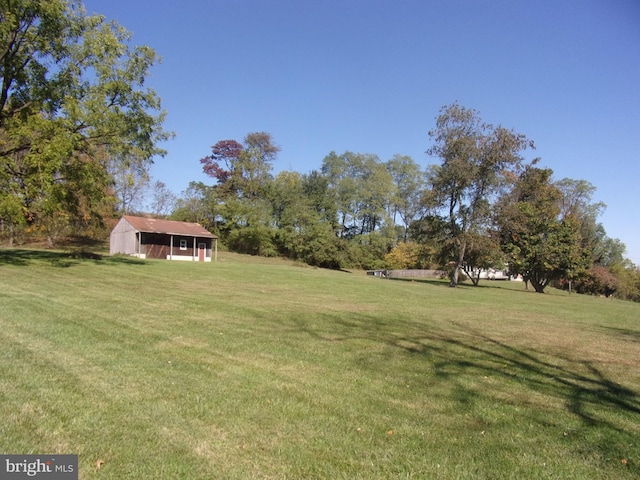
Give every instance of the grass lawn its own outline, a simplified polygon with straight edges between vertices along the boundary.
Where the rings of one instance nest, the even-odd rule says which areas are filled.
[[[450,289],[442,282],[395,281],[222,253],[220,262],[212,264],[136,260],[122,257],[78,258],[62,252],[0,249],[0,453],[79,453],[80,479],[640,479],[640,304],[549,291],[546,295],[525,292],[521,283],[490,282]]]

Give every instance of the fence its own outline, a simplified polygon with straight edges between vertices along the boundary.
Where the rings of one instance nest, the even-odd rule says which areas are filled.
[[[410,269],[404,270],[376,270],[368,271],[366,274],[388,278],[443,278],[447,276],[447,272],[438,270]]]

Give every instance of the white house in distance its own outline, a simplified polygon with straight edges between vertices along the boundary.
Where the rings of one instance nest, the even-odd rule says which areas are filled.
[[[141,258],[211,262],[213,257],[217,262],[217,237],[197,223],[182,222],[149,218],[125,215],[117,222],[110,235],[110,255],[125,254]]]

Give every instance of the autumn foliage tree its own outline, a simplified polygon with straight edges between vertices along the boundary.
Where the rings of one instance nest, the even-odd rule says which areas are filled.
[[[609,297],[617,291],[620,283],[617,277],[606,267],[597,265],[591,267],[585,274],[577,286],[577,291],[581,293],[586,293],[594,295],[602,295],[606,297]]]
[[[280,150],[269,133],[263,132],[254,132],[246,135],[242,144],[234,140],[222,140],[213,145],[210,154],[200,160],[204,173],[217,180],[212,193],[217,200],[220,217],[224,220],[219,223],[219,232],[230,246],[241,252],[262,255],[272,255],[276,253],[273,241],[275,233],[273,229],[271,204],[268,198],[267,190],[272,183],[273,177],[271,176],[272,164]]]
[[[244,145],[234,140],[221,140],[211,147],[211,154],[200,160],[204,173],[215,179],[219,188],[229,195],[245,198],[257,197],[261,190],[271,178],[270,174],[272,163],[280,149],[274,142],[270,134],[265,132],[256,132],[245,135]]]
[[[244,148],[241,144],[234,140],[221,140],[211,147],[212,153],[200,160],[204,173],[213,178],[217,181],[218,185],[228,186],[228,182],[237,168],[240,156]]]
[[[435,263],[435,249],[431,246],[410,241],[400,243],[390,252],[385,257],[385,261],[387,268],[394,269],[427,269],[432,267]]]

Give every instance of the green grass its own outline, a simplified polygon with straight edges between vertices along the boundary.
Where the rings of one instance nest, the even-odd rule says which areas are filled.
[[[62,252],[0,249],[0,451],[4,453],[79,453],[80,479],[542,479],[628,479],[640,477],[640,304],[553,292],[543,295],[523,291],[523,284],[497,282],[451,289],[441,282],[390,281],[354,273],[321,270],[278,261],[223,254],[217,264],[143,261],[122,257],[78,258]]]

